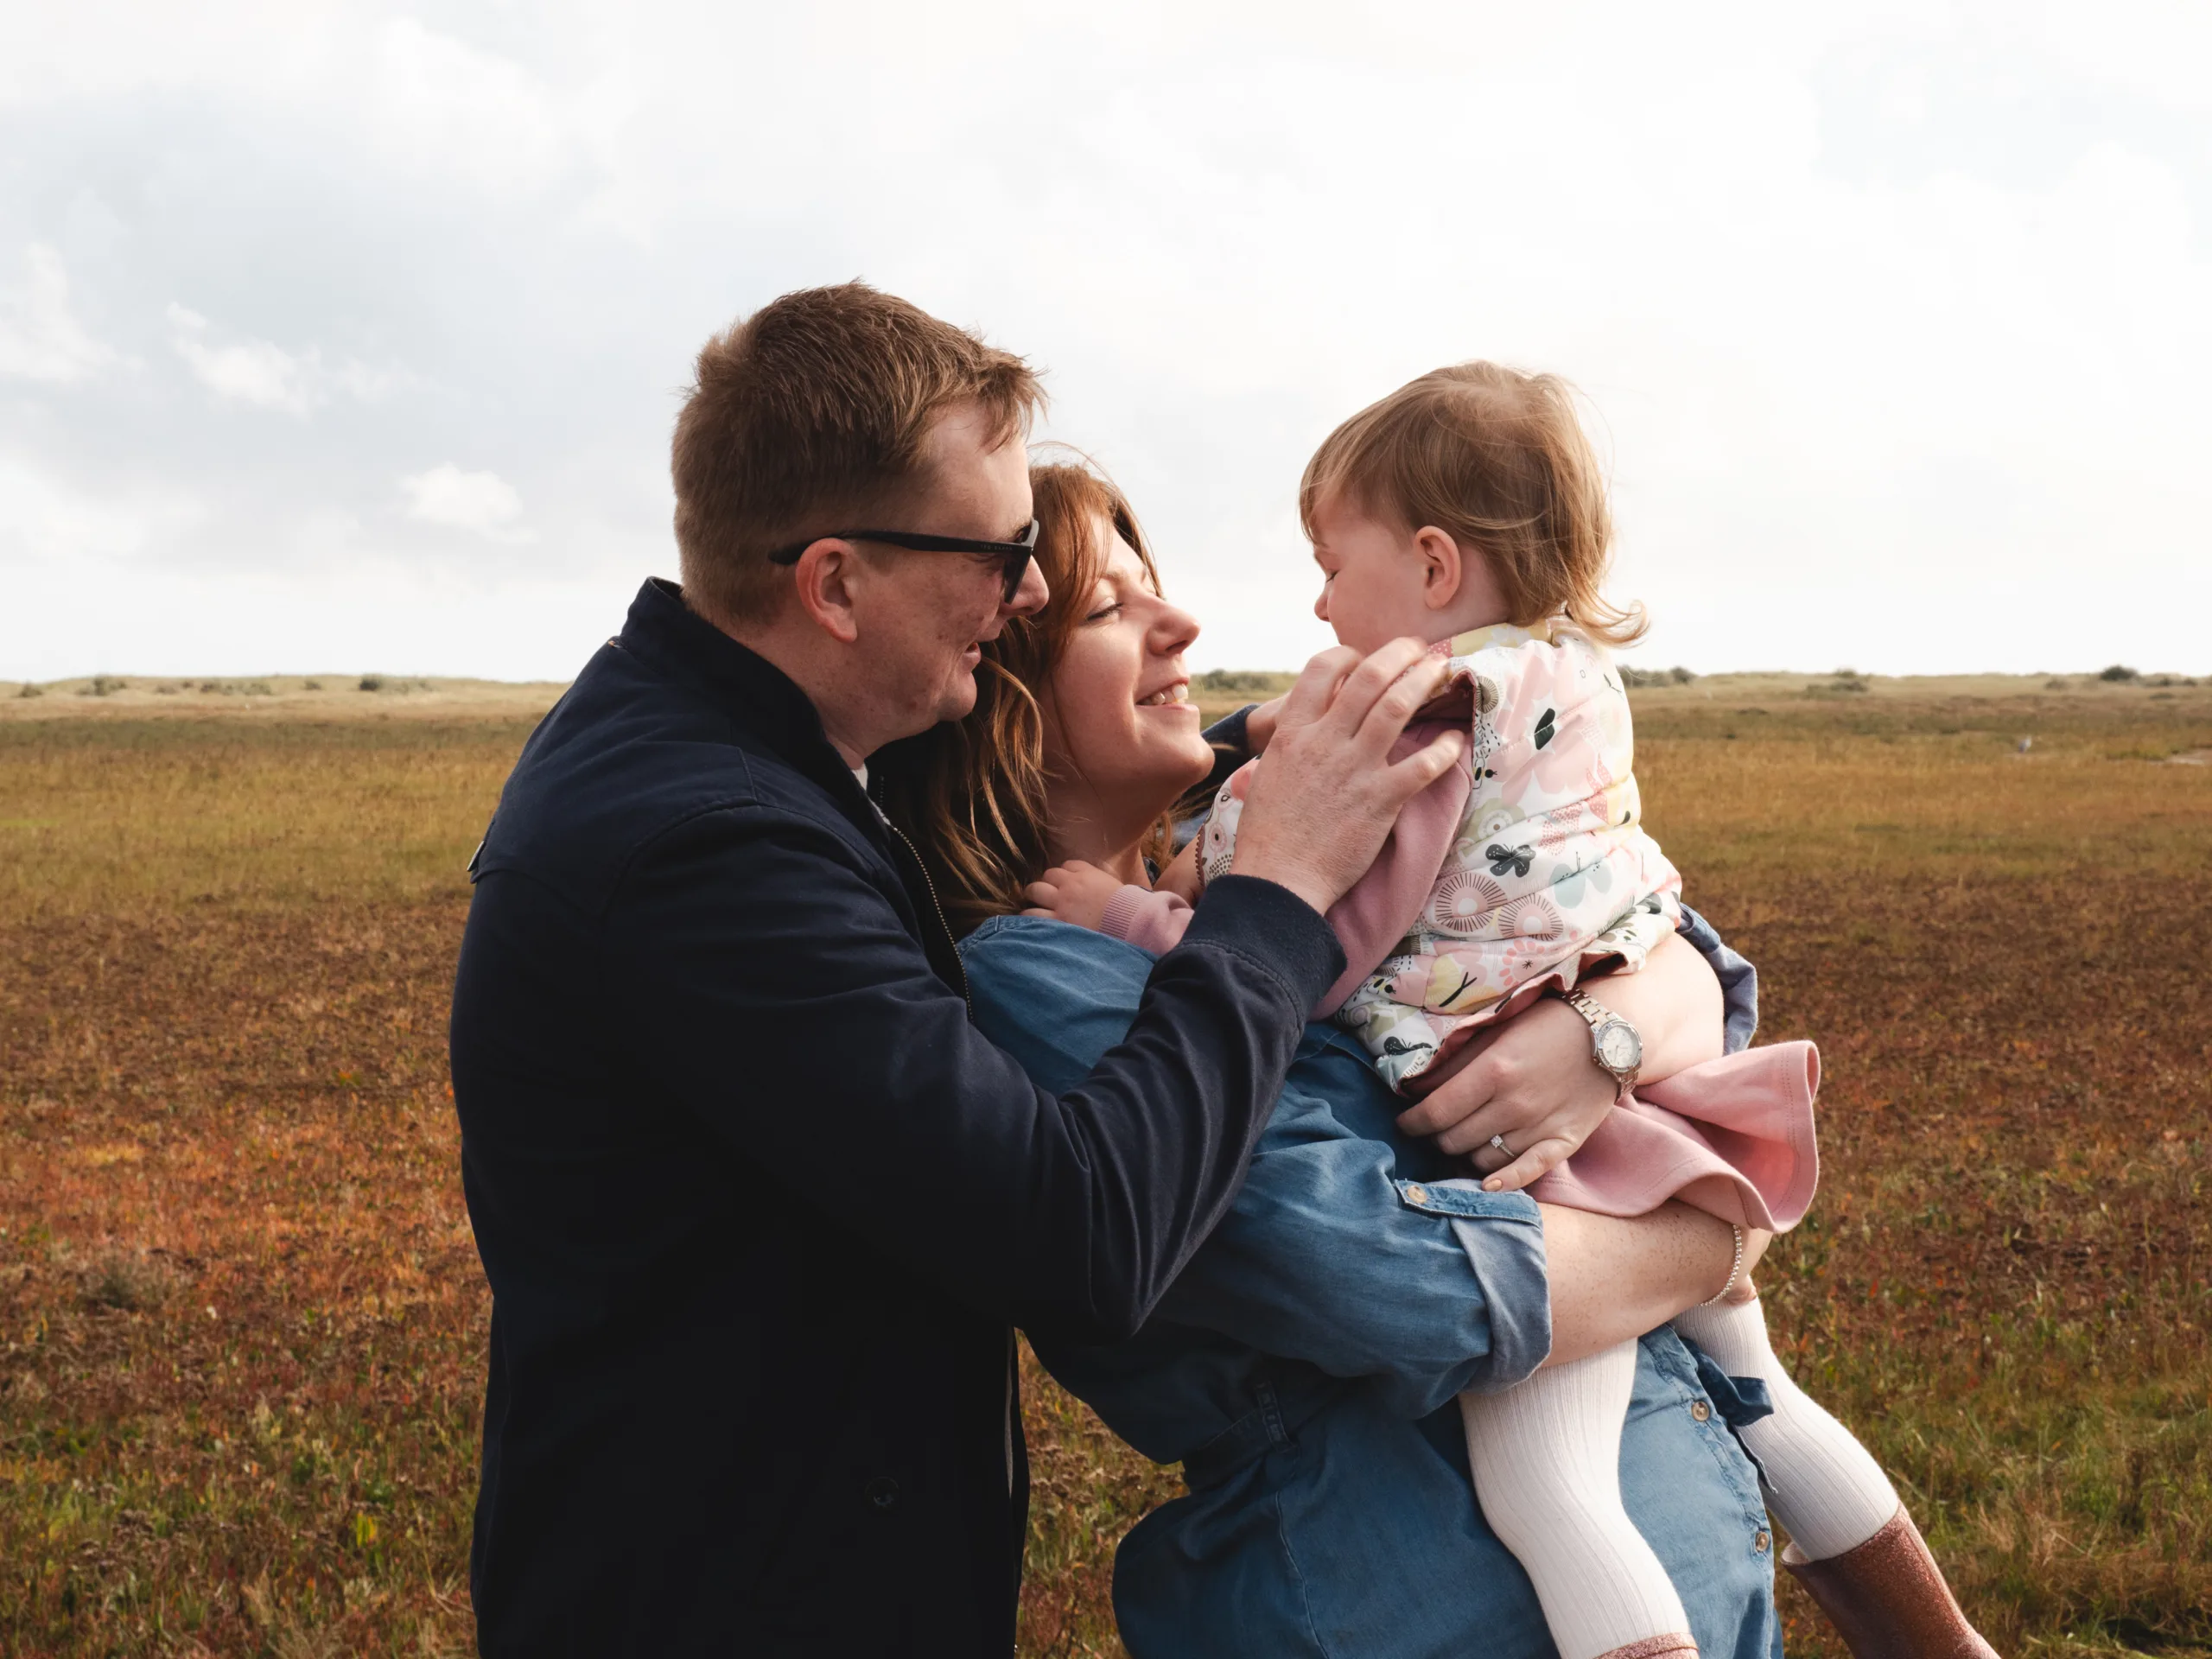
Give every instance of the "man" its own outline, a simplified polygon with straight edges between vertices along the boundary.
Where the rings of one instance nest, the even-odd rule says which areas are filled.
[[[1388,748],[1439,677],[1416,645],[1319,658],[1287,707],[1246,817],[1236,874],[1211,887],[1182,946],[1160,962],[1131,1037],[1071,1094],[1048,1096],[968,1023],[960,963],[919,861],[864,792],[871,753],[972,707],[980,644],[1047,597],[1023,538],[1033,536],[1024,435],[1040,392],[1021,360],[857,283],[789,295],[706,346],[673,443],[681,588],[653,581],[526,746],[472,868],[476,886],[455,988],[451,1041],[467,1202],[495,1300],[472,1583],[485,1654],[1006,1654],[1011,1650],[1026,1503],[1011,1327],[1032,1320],[1109,1339],[1132,1332],[1231,1200],[1310,1007],[1342,967],[1322,912],[1372,859],[1400,805],[1455,758],[1456,740],[1389,766]]]

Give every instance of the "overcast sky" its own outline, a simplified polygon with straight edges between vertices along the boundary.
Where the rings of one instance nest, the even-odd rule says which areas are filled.
[[[0,677],[333,670],[566,677],[609,632],[644,575],[674,572],[664,448],[692,354],[707,334],[787,289],[862,276],[1029,357],[1049,373],[1052,433],[1092,451],[1127,486],[1158,543],[1171,589],[1207,623],[1198,665],[1293,665],[1325,643],[1293,496],[1304,458],[1341,417],[1427,368],[1479,355],[1565,372],[1585,391],[1612,470],[1623,539],[1615,591],[1652,607],[1644,664],[1910,671],[2212,668],[2212,7],[2174,5],[1038,5],[98,4],[0,8]]]

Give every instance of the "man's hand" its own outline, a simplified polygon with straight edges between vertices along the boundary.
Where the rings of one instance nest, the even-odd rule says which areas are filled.
[[[1451,1154],[1471,1153],[1489,1191],[1520,1190],[1572,1155],[1611,1109],[1618,1093],[1616,1082],[1592,1062],[1588,1023],[1562,1000],[1548,996],[1474,1040],[1475,1057],[1397,1121],[1408,1135],[1433,1136],[1440,1149]],[[1510,1159],[1489,1143],[1494,1135],[1503,1139],[1514,1154]]]
[[[1033,906],[1024,910],[1024,915],[1052,918],[1096,931],[1107,905],[1123,883],[1103,869],[1080,860],[1049,868],[1039,880],[1027,887],[1025,893]]]
[[[1264,753],[1272,741],[1283,707],[1288,697],[1287,694],[1254,705],[1247,714],[1245,728],[1246,747],[1250,754],[1256,756]]]
[[[1465,752],[1465,735],[1454,729],[1394,764],[1389,754],[1414,714],[1436,694],[1446,677],[1447,663],[1416,639],[1393,641],[1364,659],[1343,646],[1314,657],[1284,701],[1262,766],[1256,768],[1239,824],[1234,871],[1277,882],[1325,913],[1372,864],[1402,807],[1456,763]]]

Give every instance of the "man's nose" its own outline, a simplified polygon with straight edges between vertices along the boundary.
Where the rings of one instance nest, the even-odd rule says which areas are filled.
[[[1020,583],[1012,601],[1005,603],[1001,607],[1007,616],[1027,616],[1036,614],[1045,607],[1050,598],[1049,588],[1039,565],[1033,559],[1026,569]]]

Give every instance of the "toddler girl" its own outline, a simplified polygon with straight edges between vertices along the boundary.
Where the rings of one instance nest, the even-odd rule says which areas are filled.
[[[1816,1177],[1812,1109],[1818,1058],[1802,1042],[1711,1057],[1664,1078],[1639,1075],[1640,1039],[1589,992],[1592,974],[1633,972],[1681,921],[1681,877],[1641,826],[1628,701],[1607,649],[1640,635],[1643,620],[1602,598],[1611,531],[1600,473],[1562,381],[1473,362],[1426,375],[1344,423],[1314,454],[1301,485],[1301,514],[1324,578],[1317,611],[1345,645],[1364,652],[1412,633],[1450,658],[1451,688],[1405,734],[1403,753],[1428,741],[1447,719],[1471,734],[1463,763],[1405,810],[1376,866],[1330,913],[1351,967],[1318,1010],[1361,1036],[1380,1072],[1402,1094],[1431,1090],[1471,1055],[1470,1039],[1546,995],[1563,995],[1592,1025],[1593,1061],[1618,1084],[1617,1107],[1573,1156],[1529,1185],[1539,1200],[1612,1215],[1641,1214],[1677,1198],[1726,1219],[1739,1229],[1787,1230],[1805,1213]],[[1681,1599],[1623,1507],[1618,1481],[1618,1443],[1637,1361],[1635,1342],[1541,1370],[1514,1389],[1460,1400],[1476,1489],[1484,1516],[1529,1573],[1563,1659],[1696,1652]],[[1674,1322],[1731,1376],[1762,1382],[1774,1410],[1738,1432],[1759,1465],[1766,1502],[1793,1539],[1786,1557],[1859,1656],[1994,1656],[1964,1619],[1894,1491],[1864,1448],[1789,1380],[1770,1350],[1756,1294],[1734,1274],[1721,1296]],[[1052,873],[1056,912],[1160,951],[1179,938],[1195,890],[1229,868],[1250,770],[1224,785],[1205,829],[1156,890],[1117,886],[1087,868]]]

